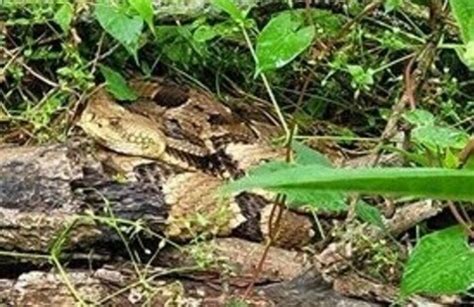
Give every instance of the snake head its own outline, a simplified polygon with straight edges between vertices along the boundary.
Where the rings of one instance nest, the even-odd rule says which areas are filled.
[[[129,155],[155,159],[159,159],[165,151],[166,145],[166,139],[160,128],[156,123],[145,117],[131,112],[114,102],[112,98],[102,89],[96,92],[90,99],[77,124],[91,137],[97,142],[103,146],[117,152]]]

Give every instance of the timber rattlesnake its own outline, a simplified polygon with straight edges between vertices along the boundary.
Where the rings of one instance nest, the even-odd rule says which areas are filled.
[[[255,241],[262,241],[268,232],[268,221],[271,215],[272,202],[266,194],[242,193],[226,200],[215,197],[227,178],[234,178],[244,175],[248,169],[270,159],[283,159],[283,151],[268,145],[269,135],[265,135],[251,123],[238,118],[231,110],[203,91],[179,86],[158,80],[150,81],[133,80],[129,83],[139,96],[136,101],[125,107],[121,106],[102,88],[97,89],[91,96],[77,124],[105,150],[100,150],[96,155],[102,163],[125,175],[128,181],[135,181],[139,184],[156,187],[163,197],[168,210],[164,233],[172,239],[187,240],[200,233],[222,236],[235,235]],[[308,243],[312,236],[312,222],[306,216],[290,211],[285,211],[275,244],[286,248],[300,247]]]

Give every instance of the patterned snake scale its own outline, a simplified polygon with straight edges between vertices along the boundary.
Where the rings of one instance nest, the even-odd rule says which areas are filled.
[[[270,146],[267,140],[270,136],[262,134],[250,120],[245,121],[233,113],[231,109],[219,102],[205,91],[176,85],[159,79],[150,81],[132,80],[130,84],[140,98],[125,107],[119,104],[102,88],[97,89],[90,97],[78,123],[88,136],[103,148],[96,153],[100,161],[120,173],[125,174],[127,179],[157,184],[164,195],[164,201],[170,207],[165,234],[172,239],[187,240],[200,233],[222,236],[236,235],[255,241],[262,241],[268,234],[268,223],[271,213],[273,195],[259,191],[241,193],[227,200],[217,197],[218,191],[228,179],[243,176],[249,168],[271,159],[284,159],[284,150]],[[278,235],[275,239],[275,245],[287,248],[301,247],[307,244],[313,235],[313,225],[308,216],[285,210]],[[276,127],[270,127],[269,131],[277,131]]]

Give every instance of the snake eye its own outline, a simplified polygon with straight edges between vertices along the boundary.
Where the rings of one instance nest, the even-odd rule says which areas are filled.
[[[109,120],[109,122],[111,125],[118,126],[120,122],[120,119],[117,117],[111,117]]]

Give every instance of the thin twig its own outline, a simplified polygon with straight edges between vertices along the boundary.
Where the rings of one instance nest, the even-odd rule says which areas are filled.
[[[468,237],[474,238],[474,230],[472,229],[473,225],[466,222],[452,201],[448,201],[448,207],[456,220],[463,228],[465,232],[470,236]]]
[[[336,41],[338,41],[344,38],[353,26],[361,20],[370,13],[380,6],[383,2],[383,1],[378,0],[369,4],[356,16],[344,25],[338,33]]]
[[[276,99],[272,90],[269,82],[263,72],[258,72],[263,82],[266,89],[268,95],[273,105],[278,118],[283,129],[285,131],[286,139],[289,139],[290,131],[287,124],[280,107]],[[259,61],[247,31],[244,26],[241,26],[242,32],[245,38],[247,44],[255,63],[258,65]]]
[[[275,240],[278,236],[280,231],[281,221],[283,214],[287,209],[285,208],[286,196],[282,194],[278,194],[274,203],[271,210],[268,223],[268,237],[266,238],[266,242],[265,247],[256,269],[253,274],[252,279],[246,290],[244,294],[244,299],[248,298],[257,280],[263,269],[263,266],[270,248]],[[292,143],[293,137],[296,131],[296,125],[290,132],[289,138],[287,143],[285,144],[286,148],[286,162],[290,163],[292,159]],[[279,210],[277,215],[275,221],[273,222],[276,210]]]
[[[21,60],[17,60],[18,63],[24,68],[32,75],[46,84],[51,85],[49,86],[57,88],[61,86],[57,83],[43,76],[35,71],[26,64]],[[4,48],[5,53],[10,57],[15,57],[17,56],[11,53],[6,49]]]

